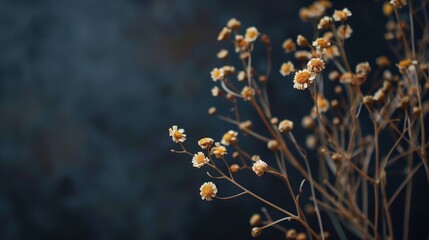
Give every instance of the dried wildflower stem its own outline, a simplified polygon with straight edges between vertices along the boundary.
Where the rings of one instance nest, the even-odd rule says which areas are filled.
[[[272,207],[277,210],[289,216],[291,220],[295,220],[302,224],[306,229],[308,231],[313,235],[316,239],[321,240],[320,238],[303,219],[293,214],[274,204],[269,201],[268,201],[256,194],[250,191],[249,190],[226,175],[218,168],[214,165],[208,165],[210,166],[218,172],[222,177],[230,182],[248,194],[252,196],[267,205]]]
[[[421,162],[415,166],[409,173],[406,178],[399,186],[396,190],[395,192],[390,198],[388,202],[388,206],[390,206],[392,204],[403,189],[412,179],[414,175],[419,169],[423,164]]]
[[[403,239],[408,239],[409,233],[409,221],[410,217],[411,203],[412,190],[413,182],[411,177],[410,179],[406,185],[405,207],[404,208],[404,218],[403,235]],[[408,164],[407,173],[407,177],[411,175],[411,170],[413,163],[412,156],[410,153],[407,160]],[[422,165],[421,161],[419,165]]]
[[[239,193],[228,197],[221,197],[217,196],[215,197],[221,200],[227,200],[232,199],[246,194],[248,193],[244,191],[244,192]]]

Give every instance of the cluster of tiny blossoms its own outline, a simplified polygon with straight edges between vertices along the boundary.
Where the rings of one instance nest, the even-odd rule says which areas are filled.
[[[227,99],[234,117],[221,115],[215,107],[210,107],[208,113],[235,126],[235,130],[226,131],[218,141],[208,137],[198,140],[199,151],[192,153],[185,148],[184,143],[187,138],[184,130],[172,125],[168,135],[182,148],[173,152],[188,155],[194,168],[208,168],[215,173],[207,172],[208,177],[217,180],[228,180],[244,192],[228,197],[218,197],[218,187],[211,181],[203,183],[199,189],[202,200],[229,199],[248,194],[288,216],[273,222],[267,211],[263,211],[267,218],[264,222],[259,214],[252,215],[250,221],[252,237],[258,237],[264,229],[284,221],[293,219],[299,222],[308,233],[318,240],[327,238],[320,216],[316,191],[325,198],[320,198],[321,206],[337,215],[346,227],[352,229],[356,237],[366,239],[381,239],[377,224],[383,224],[383,228],[388,229],[390,235],[383,234],[384,238],[393,237],[392,226],[387,226],[390,220],[389,209],[375,214],[376,218],[373,222],[371,216],[360,207],[360,203],[355,200],[349,205],[337,198],[352,199],[368,198],[362,185],[373,187],[379,199],[372,204],[373,208],[380,209],[383,202],[393,201],[397,195],[388,198],[385,188],[389,155],[400,151],[399,159],[410,152],[409,159],[419,152],[424,164],[427,157],[424,133],[426,117],[429,111],[429,103],[423,99],[429,88],[429,76],[428,57],[422,52],[416,51],[417,45],[406,45],[415,38],[406,36],[408,29],[413,34],[413,24],[399,19],[398,11],[408,5],[406,0],[392,0],[383,4],[382,12],[388,19],[384,38],[392,46],[398,46],[394,55],[400,56],[400,50],[405,52],[403,59],[394,64],[384,54],[376,58],[373,65],[366,61],[350,66],[344,43],[352,36],[353,30],[347,21],[353,16],[349,8],[333,9],[330,0],[317,0],[308,6],[300,9],[299,16],[302,20],[312,22],[315,32],[312,39],[300,35],[283,40],[282,47],[288,58],[278,66],[280,75],[286,79],[290,79],[288,87],[308,92],[314,104],[308,114],[301,119],[301,126],[310,133],[305,137],[305,146],[310,150],[316,150],[321,166],[318,173],[326,177],[325,182],[319,184],[312,175],[305,148],[301,147],[293,134],[294,122],[288,119],[280,120],[271,112],[266,83],[279,76],[271,75],[271,60],[265,70],[251,66],[254,61],[253,50],[259,46],[264,46],[270,60],[272,47],[270,38],[253,26],[243,29],[240,20],[231,18],[218,34],[217,41],[225,43],[232,43],[231,47],[221,48],[215,56],[224,63],[211,70],[210,77],[215,85],[211,90],[212,97]],[[254,176],[272,175],[282,179],[288,187],[297,211],[296,215],[274,205],[248,190],[235,179],[236,173],[245,170],[249,171]],[[314,206],[306,206],[304,212],[317,215],[320,233],[316,233],[301,216],[302,212],[299,201],[305,180],[301,182],[299,193],[295,194],[286,170],[287,161],[298,170],[311,187]],[[379,146],[378,133],[389,128],[398,139],[387,157],[375,156],[372,151]],[[252,137],[259,142],[263,142],[273,155],[269,158],[249,153],[239,145],[246,140],[241,136]],[[261,133],[254,129],[252,120],[243,120],[238,105],[251,106],[260,118],[267,131]],[[360,122],[361,112],[366,109],[374,126],[374,135],[365,137]],[[381,80],[381,84],[370,82],[376,87],[369,95],[364,95],[361,88],[371,76]],[[284,229],[286,239],[304,240],[308,236],[293,229]],[[335,94],[332,99],[327,99],[324,94],[325,85],[334,85],[333,90]],[[241,63],[240,67],[229,65],[232,51]],[[412,179],[412,163],[407,170],[406,179]],[[392,121],[392,115],[403,116],[403,120]],[[323,84],[328,78],[332,84]],[[290,151],[288,146],[293,146],[295,151]],[[425,166],[429,177],[429,167]],[[402,148],[395,152],[395,147]],[[334,182],[329,182],[332,175]],[[372,199],[365,199],[369,204]],[[395,22],[394,15],[398,18]]]

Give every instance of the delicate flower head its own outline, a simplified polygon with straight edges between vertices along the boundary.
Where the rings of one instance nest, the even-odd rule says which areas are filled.
[[[407,0],[391,0],[390,3],[391,4],[396,8],[400,9],[401,8],[407,5]]]
[[[228,76],[233,74],[235,71],[235,67],[233,66],[227,65],[222,67],[224,74],[224,76]]]
[[[224,69],[222,68],[214,68],[210,73],[212,80],[215,81],[223,79],[224,75]]]
[[[258,32],[257,28],[253,27],[250,27],[246,29],[246,32],[245,37],[246,41],[250,42],[254,42],[257,38],[259,36],[259,32]]]
[[[326,98],[321,95],[317,95],[316,100],[317,107],[319,112],[326,112],[328,110],[329,106],[329,102]]]
[[[396,65],[398,68],[400,72],[400,73],[404,73],[408,70],[412,70],[415,66],[417,63],[417,61],[412,61],[409,59],[405,59],[403,60],[402,60],[397,64]]]
[[[246,79],[246,72],[244,71],[240,71],[239,73],[238,71],[237,77],[238,81],[242,81]]]
[[[170,129],[169,127],[169,136],[171,136],[173,141],[176,143],[183,142],[186,140],[186,136],[185,131],[184,129],[178,129],[178,127],[177,125],[173,125]]]
[[[199,152],[193,156],[192,161],[193,167],[200,168],[205,165],[205,164],[209,162],[209,159],[205,156],[203,152]]]
[[[228,28],[224,27],[219,33],[217,39],[219,41],[228,40],[231,32],[232,31]]]
[[[312,53],[308,52],[310,51],[301,50],[300,51],[296,51],[294,54],[295,59],[297,59],[299,61],[307,61],[312,58]]]
[[[240,28],[241,24],[241,22],[240,22],[236,19],[235,18],[231,18],[227,23],[227,27],[230,28],[234,30],[238,30]]]
[[[221,143],[226,146],[230,146],[229,145],[237,142],[237,138],[238,134],[236,131],[230,130],[228,132],[224,134],[222,138]]]
[[[267,163],[261,160],[256,161],[253,165],[252,168],[252,169],[256,174],[258,176],[262,176],[268,168],[268,167]]]
[[[330,46],[329,47],[325,49],[325,54],[324,54],[326,58],[326,59],[330,60],[328,59],[334,59],[336,57],[340,56],[340,54],[339,50],[337,46],[332,45]]]
[[[352,28],[348,25],[344,25],[346,26],[339,26],[339,28],[338,28],[336,33],[338,37],[345,39],[351,38],[350,37],[353,32]]]
[[[218,191],[216,185],[212,182],[205,182],[205,183],[201,185],[200,190],[200,195],[202,200],[211,201],[212,201],[213,198],[217,196],[216,195]]]
[[[227,151],[225,147],[219,144],[221,143],[217,142],[216,141],[215,145],[216,146],[211,149],[211,154],[215,155],[216,158],[220,158],[227,154]]]
[[[246,86],[242,89],[241,94],[242,98],[243,97],[246,102],[246,100],[250,100],[254,97],[255,93],[254,89],[250,87]]]
[[[214,142],[215,141],[211,138],[206,138],[208,137],[204,138],[203,138],[198,141],[198,145],[203,149],[206,149],[211,146]]]
[[[317,28],[320,29],[328,29],[331,25],[331,18],[328,16],[323,16],[325,17],[321,18],[318,24]]]
[[[303,90],[305,89],[313,82],[315,78],[315,74],[312,72],[306,69],[305,69],[295,73],[294,80],[294,85],[293,87],[299,90]]]
[[[295,71],[294,64],[293,66],[292,62],[288,61],[288,62],[282,64],[281,69],[280,67],[280,71],[281,75],[286,76],[290,75],[291,73]]]
[[[334,20],[337,21],[345,22],[349,16],[352,16],[352,13],[346,8],[342,9],[344,10],[335,10],[333,16]]]
[[[282,46],[284,49],[286,53],[288,53],[294,51],[296,48],[296,46],[294,42],[291,38],[286,39],[283,43]]]
[[[317,74],[322,72],[325,68],[325,64],[323,60],[319,58],[312,58],[307,64],[307,69],[312,72]]]
[[[216,86],[214,86],[211,90],[212,96],[217,97],[222,96],[222,92],[220,88]]]
[[[301,47],[308,47],[309,45],[309,43],[307,39],[302,35],[298,35],[297,38],[297,45]]]
[[[294,123],[292,121],[288,120],[284,120],[280,122],[278,128],[280,132],[284,133],[288,133],[293,129],[294,125]]]
[[[330,46],[332,44],[329,41],[323,38],[318,38],[314,41],[313,41],[312,45],[317,49],[319,50],[324,49]]]
[[[216,57],[217,55],[217,58],[221,59],[225,59],[227,58],[229,53],[228,50],[224,49],[222,49],[217,53]]]
[[[360,76],[365,76],[365,77],[371,72],[371,68],[368,62],[361,62],[363,63],[359,63],[356,67],[356,74]]]
[[[245,38],[241,35],[236,35],[235,38],[235,51],[238,52],[242,51],[246,49],[248,47],[249,43],[246,38]]]

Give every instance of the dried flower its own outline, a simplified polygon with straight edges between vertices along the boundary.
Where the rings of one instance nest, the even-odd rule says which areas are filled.
[[[407,0],[391,0],[390,3],[391,4],[396,8],[399,9],[407,5]]]
[[[324,16],[326,17],[321,18],[317,27],[319,29],[326,29],[330,28],[331,22],[331,18],[328,16]]]
[[[186,136],[185,131],[184,129],[178,129],[178,127],[177,125],[173,125],[172,128],[169,128],[169,136],[171,136],[173,141],[176,143],[183,142],[186,140]]]
[[[307,238],[305,233],[299,233],[296,238],[295,240],[306,240]]]
[[[353,32],[352,28],[348,25],[343,25],[338,28],[336,33],[338,37],[345,39],[351,38],[350,37]]]
[[[261,218],[260,214],[253,214],[249,220],[249,224],[252,226],[256,226],[261,224],[262,221]]]
[[[203,152],[199,152],[196,154],[194,154],[192,161],[193,167],[200,168],[205,165],[205,164],[209,162],[209,159],[205,156]]]
[[[198,141],[198,145],[203,149],[206,149],[211,146],[214,142],[215,141],[211,138],[203,138]]]
[[[216,195],[218,191],[216,185],[212,182],[205,182],[205,183],[201,185],[200,190],[201,199],[204,200],[208,201],[212,201],[213,198],[217,196]]]
[[[319,58],[312,58],[307,64],[307,68],[309,71],[317,74],[322,72],[325,68],[325,64],[323,60]]]
[[[244,71],[240,71],[237,75],[237,77],[238,81],[242,81],[246,79],[246,73]]]
[[[381,89],[379,89],[373,96],[373,100],[375,101],[379,101],[377,102],[383,101],[383,100],[385,96],[385,94],[383,90]]]
[[[304,128],[309,129],[313,129],[316,125],[316,124],[313,118],[309,116],[306,116],[301,120],[301,124]]]
[[[297,236],[297,233],[295,229],[291,229],[287,231],[285,235],[286,239],[287,240],[295,240]]]
[[[221,59],[225,59],[227,58],[229,53],[228,50],[224,49],[221,49],[217,54],[217,58]]]
[[[293,129],[294,125],[294,123],[292,121],[288,120],[284,120],[280,122],[278,128],[280,132],[284,133],[288,133]]]
[[[294,80],[294,85],[293,87],[299,90],[303,90],[307,88],[313,81],[315,78],[315,74],[310,71],[306,69],[305,69],[295,73]]]
[[[404,73],[408,70],[413,70],[413,69],[417,63],[417,61],[412,61],[409,59],[405,59],[403,60],[402,60],[397,64],[396,65],[398,68],[400,72],[400,73]]]
[[[246,50],[247,46],[248,48],[249,42],[241,35],[236,35],[235,38],[235,51],[238,52],[245,50]]]
[[[252,169],[256,174],[258,176],[262,176],[268,168],[268,167],[267,163],[263,162],[265,161],[259,160],[257,161],[253,164]]]
[[[392,4],[385,2],[383,5],[382,11],[383,9],[383,14],[386,16],[391,16],[394,11]]]
[[[295,51],[296,47],[295,44],[291,38],[286,39],[283,43],[282,46],[284,49],[286,53],[291,53],[289,52]]]
[[[328,78],[332,81],[337,81],[339,80],[341,75],[340,74],[338,71],[334,70],[335,71],[331,71],[328,76]]]
[[[346,21],[348,17],[352,16],[352,13],[346,8],[342,9],[344,10],[335,10],[333,16],[334,20],[337,21],[345,22]]]
[[[298,35],[297,38],[297,45],[301,47],[309,47],[310,45],[307,39],[302,35]]]
[[[328,47],[324,50],[325,55],[324,53],[326,59],[334,59],[336,57],[340,56],[340,54],[339,50],[337,46],[332,45]]]
[[[230,130],[228,132],[224,134],[222,138],[221,143],[222,144],[226,146],[228,146],[237,142],[237,138],[238,134],[236,131]]]
[[[267,147],[267,148],[271,150],[272,151],[277,151],[279,146],[278,142],[275,140],[270,140],[269,142],[268,140]]]
[[[330,42],[323,38],[317,38],[312,44],[316,49],[321,50],[326,48],[330,46],[331,44]]]
[[[216,86],[211,89],[212,96],[217,97],[222,96],[222,92],[221,89]]]
[[[227,23],[227,27],[234,30],[238,30],[240,28],[241,24],[241,22],[240,22],[236,19],[235,18],[231,18]]]
[[[225,147],[219,144],[221,143],[217,142],[216,141],[215,145],[216,146],[211,149],[211,154],[215,155],[216,158],[220,158],[227,154],[227,151]]]
[[[245,40],[248,42],[254,42],[257,38],[259,36],[259,32],[258,32],[257,28],[254,27],[250,27],[246,29]]]
[[[230,171],[233,173],[237,173],[240,169],[239,165],[237,164],[232,164],[230,167]]]
[[[319,112],[326,112],[328,110],[329,106],[329,101],[321,95],[317,95],[316,100],[316,104]]]
[[[310,135],[307,136],[306,139],[305,143],[307,148],[312,149],[310,150],[314,150],[316,146],[317,140],[315,136],[310,134]]]
[[[214,68],[210,73],[212,80],[215,81],[223,79],[224,75],[224,71],[223,68]]]
[[[295,71],[295,70],[294,66],[292,62],[288,61],[288,62],[282,64],[282,67],[281,65],[280,71],[281,75],[286,76],[290,75],[291,73]]]
[[[228,40],[231,32],[232,31],[228,28],[224,27],[219,33],[217,39],[219,41]]]
[[[216,107],[210,107],[208,110],[208,114],[210,115],[214,115],[218,112],[217,111]]]
[[[252,228],[251,232],[251,236],[253,237],[257,237],[262,233],[262,229],[258,227],[253,227],[255,228]]]
[[[312,55],[310,52],[303,50],[299,51],[297,51],[294,53],[294,57],[299,61],[309,61],[307,60],[311,59]]]
[[[223,66],[222,68],[224,72],[224,76],[228,76],[233,74],[235,71],[235,67],[233,66],[225,65],[227,66]]]
[[[255,92],[253,88],[246,86],[242,89],[241,94],[241,95],[245,101],[248,100],[250,101],[254,96],[255,94]]]

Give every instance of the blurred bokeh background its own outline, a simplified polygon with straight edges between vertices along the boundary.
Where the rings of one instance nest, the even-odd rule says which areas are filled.
[[[204,172],[191,168],[190,159],[169,153],[174,146],[168,135],[168,128],[175,123],[187,130],[191,148],[196,149],[195,141],[204,136],[218,138],[231,127],[207,115],[208,106],[224,104],[211,97],[210,91],[212,84],[209,75],[211,69],[221,64],[216,58],[216,52],[224,45],[216,41],[217,33],[230,17],[237,17],[245,27],[253,25],[271,37],[274,53],[274,69],[270,87],[273,105],[279,116],[298,120],[307,113],[311,103],[306,95],[292,89],[292,84],[280,76],[277,71],[282,62],[290,58],[280,49],[283,40],[301,33],[311,36],[311,25],[299,22],[298,9],[311,1],[285,0],[249,1],[211,0],[0,0],[0,239],[246,239],[250,237],[249,216],[260,210],[261,204],[247,197],[228,201],[202,202],[198,194],[199,185],[207,179]],[[351,1],[335,1],[336,8],[348,7],[354,14],[350,20],[355,36],[348,42],[349,54],[353,65],[360,61],[368,60],[373,63],[376,56],[390,52],[382,40],[386,19],[381,13],[382,1],[365,0]],[[411,236],[426,236],[428,208],[423,202],[416,200],[422,206],[412,213]],[[265,185],[256,182],[254,188],[264,195],[275,195],[274,199],[284,201],[278,192],[272,192],[278,184],[274,179],[267,178]],[[415,199],[427,199],[427,184],[423,175],[421,189],[416,185]],[[262,239],[282,237],[279,233],[268,229]],[[220,184],[224,192],[234,193],[234,188]],[[253,146],[255,153],[265,146]],[[298,176],[294,183],[299,184],[301,180]],[[227,108],[218,107],[227,113]],[[397,218],[403,218],[400,211]]]

